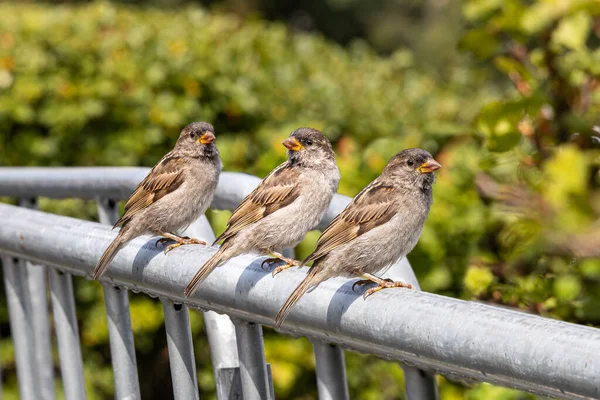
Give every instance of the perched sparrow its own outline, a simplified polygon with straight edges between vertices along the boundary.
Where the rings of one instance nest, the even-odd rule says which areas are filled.
[[[191,296],[199,285],[216,267],[230,259],[245,252],[260,251],[275,256],[269,262],[282,260],[286,263],[286,267],[278,267],[277,272],[298,262],[287,258],[276,252],[288,247],[293,247],[301,241],[308,231],[314,228],[321,219],[338,187],[340,176],[331,144],[320,131],[310,128],[298,128],[282,144],[287,148],[288,160],[276,168],[261,182],[257,188],[244,199],[229,220],[225,232],[219,236],[215,242],[223,241],[219,250],[204,264],[185,288],[184,295]]]
[[[432,185],[435,179],[433,172],[442,166],[427,152],[420,149],[407,149],[394,156],[386,166],[381,175],[361,191],[344,210],[331,223],[318,239],[316,250],[303,261],[301,265],[315,261],[308,274],[286,301],[275,318],[275,323],[278,328],[304,293],[327,279],[337,276],[360,276],[366,279],[355,284],[375,282],[378,286],[365,292],[365,298],[379,290],[391,287],[412,287],[407,284],[379,278],[373,274],[378,272],[382,273],[396,261],[405,256],[412,250],[418,241],[432,202]]]
[[[146,234],[154,234],[166,237],[158,242],[173,240],[177,243],[169,246],[165,250],[165,254],[172,249],[184,244],[207,244],[200,240],[177,236],[175,233],[183,230],[205,212],[212,200],[222,167],[218,149],[213,143],[215,139],[213,126],[204,122],[195,122],[185,127],[181,132],[174,149],[164,156],[137,187],[126,203],[124,216],[112,227],[122,226],[118,235],[105,251],[93,272],[93,280],[101,277],[110,262],[121,248],[134,238]]]

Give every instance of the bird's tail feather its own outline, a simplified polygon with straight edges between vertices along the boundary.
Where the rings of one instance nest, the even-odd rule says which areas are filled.
[[[197,272],[187,285],[184,291],[184,296],[187,297],[191,296],[196,290],[198,287],[208,276],[217,266],[223,262],[223,254],[228,247],[227,242],[225,242],[213,256],[207,261],[202,266]]]
[[[100,278],[104,273],[108,267],[110,263],[114,258],[119,250],[129,241],[125,239],[123,230],[121,230],[115,239],[111,243],[105,251],[101,257],[93,272],[92,279],[96,280]]]
[[[315,282],[315,278],[321,269],[317,266],[313,265],[307,275],[304,279],[296,288],[288,298],[280,309],[275,318],[275,327],[279,328],[292,309],[304,294],[312,287],[316,286],[320,282]]]

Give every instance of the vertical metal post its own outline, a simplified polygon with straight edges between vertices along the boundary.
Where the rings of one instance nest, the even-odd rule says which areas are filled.
[[[188,308],[180,304],[175,304],[171,301],[166,299],[162,299],[166,331],[170,365],[174,396],[174,400],[190,400],[199,399],[195,360],[190,325]]]
[[[216,313],[211,311],[203,312],[205,329],[207,334],[216,386],[217,396],[217,400],[227,400],[241,398],[241,389],[239,377],[239,364],[235,327],[228,316]],[[206,217],[203,215],[188,228],[185,233],[191,237],[199,238],[210,243],[215,240],[215,236],[209,223]]]
[[[137,368],[137,364],[129,310],[128,292],[106,283],[102,283],[104,294],[105,304],[107,316],[111,356],[115,387],[115,399],[141,400]]]
[[[54,365],[51,352],[52,348],[50,333],[47,292],[46,279],[47,281],[46,268],[40,265],[34,265],[28,261],[20,260],[19,262],[20,268],[26,269],[27,275],[27,283],[31,300],[31,306],[34,342],[32,344],[35,349],[36,367],[39,379],[38,383],[40,395],[40,399],[46,399],[51,400],[55,399],[54,372]]]
[[[315,358],[318,395],[320,400],[345,400],[349,399],[349,392],[347,383],[344,351],[337,346],[317,340],[311,341]],[[287,249],[291,255],[287,257],[294,257],[294,249]]]
[[[285,257],[292,258],[292,260],[295,256],[295,252],[294,248],[285,248],[286,249],[283,249],[282,253]]]
[[[63,273],[51,268],[49,270],[51,297],[56,328],[62,379],[66,400],[79,400],[86,399],[86,393],[83,372],[83,368],[78,327],[76,316],[72,280],[71,274]]]
[[[2,258],[5,289],[6,293],[12,339],[14,344],[18,383],[20,398],[24,400],[34,400],[38,399],[40,395],[37,383],[37,370],[35,352],[35,348],[30,344],[34,343],[33,324],[31,318],[31,304],[26,284],[27,282],[25,270],[17,266],[14,259],[4,255]]]
[[[212,311],[203,312],[204,318],[204,324],[209,344],[218,400],[225,400],[241,398],[241,390],[238,378],[236,381],[236,372],[239,368],[239,364],[235,328],[230,319],[225,315],[218,314]]]
[[[266,360],[264,352],[264,348],[262,326],[256,323],[241,321],[234,321],[237,340],[241,382],[243,395],[244,400],[255,400],[274,399],[274,395],[272,386],[269,381]]]
[[[349,399],[349,394],[346,376],[344,351],[335,345],[315,340],[310,342],[312,343],[315,356],[318,394],[320,400],[342,400]]]
[[[141,399],[133,334],[131,324],[128,291],[114,287],[106,283],[102,283],[108,323],[111,355],[115,387],[115,399],[137,400]],[[118,219],[118,210],[116,202],[101,198],[98,202],[98,209],[99,219],[101,223],[113,225]]]
[[[407,400],[436,400],[438,395],[437,386],[434,375],[425,372],[417,368],[401,364],[405,377],[405,390]],[[419,284],[412,268],[407,259],[404,258],[392,266],[383,276],[385,278],[390,278],[394,280],[399,280],[411,284],[416,290],[420,290]]]
[[[34,341],[29,345],[33,345],[35,349],[36,367],[38,375],[38,382],[40,399],[47,400],[51,400],[55,399],[54,375],[54,368],[51,351],[52,351],[52,346],[50,334],[48,308],[47,289],[46,280],[47,282],[46,267],[33,264],[27,261],[21,260],[19,263],[20,268],[26,270],[27,278],[27,283],[31,305],[31,315],[33,326],[33,335]],[[20,206],[32,209],[38,209],[36,199],[20,199]]]
[[[438,400],[438,393],[435,381],[435,377],[431,374],[417,368],[411,367],[401,364],[405,377],[406,386],[405,390],[407,399],[412,400]]]

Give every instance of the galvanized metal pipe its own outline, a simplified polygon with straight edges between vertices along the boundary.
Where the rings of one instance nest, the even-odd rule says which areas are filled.
[[[43,194],[54,198],[67,197],[93,198],[105,195],[117,199],[125,199],[149,170],[145,168],[84,167],[80,168],[27,168],[0,168],[2,175],[0,182],[0,194],[13,195],[17,193],[23,195],[29,194],[36,195]],[[261,180],[251,175],[240,173],[223,172],[211,207],[233,210],[247,194],[251,192]],[[221,363],[215,360],[214,354],[219,354],[220,341],[227,335],[233,335],[233,325],[227,321],[228,317],[222,316],[220,325],[221,333],[209,339],[214,366]],[[347,196],[336,195],[319,226],[321,230],[351,201]],[[212,230],[204,217],[197,223],[192,225],[187,232],[190,236],[213,239]],[[395,271],[414,276],[409,264],[404,261],[392,267],[388,272],[389,277],[393,277]],[[329,351],[333,362],[343,356],[343,349]],[[419,380],[418,385],[428,384],[435,391],[435,380],[427,381]],[[223,374],[216,373],[216,377],[233,378],[232,374],[228,372]],[[285,249],[284,254],[289,257],[293,257],[293,249]],[[206,319],[207,330],[215,317]],[[100,218],[106,215],[105,210],[99,210]],[[237,364],[237,359],[232,358],[228,364]],[[111,220],[115,218],[113,210]],[[217,378],[217,385],[222,384]],[[217,393],[225,393],[229,390],[222,391]],[[341,353],[334,356],[334,352]],[[228,371],[230,367],[223,367]]]
[[[299,302],[282,327],[282,331],[335,343],[348,348],[403,362],[423,369],[517,388],[545,395],[568,398],[600,397],[600,359],[595,355],[600,353],[600,330],[544,318],[512,310],[412,290],[388,289],[362,300],[362,290],[352,291],[353,280],[334,278],[322,284]],[[263,259],[250,254],[239,256],[216,269],[200,287],[196,295],[188,299],[182,297],[183,288],[197,269],[216,250],[202,246],[183,246],[164,256],[160,249],[154,248],[154,238],[140,237],[121,250],[115,259],[105,280],[204,309],[209,309],[261,324],[271,324],[280,305],[305,275],[307,269],[291,269],[273,278],[260,265]],[[73,273],[89,275],[101,254],[116,234],[103,225],[0,204],[0,252],[50,265],[62,266]]]
[[[97,201],[97,206],[98,218],[100,223],[112,226],[118,221],[119,217],[119,209],[117,201],[112,199],[103,198],[99,198]]]
[[[234,322],[236,333],[240,366],[240,374],[243,396],[244,400],[256,400],[273,399],[272,390],[270,387],[264,349],[262,326],[256,323],[237,320]]]
[[[24,400],[37,400],[41,394],[37,382],[37,368],[35,352],[35,347],[31,345],[34,341],[34,325],[31,316],[31,300],[29,296],[25,269],[19,267],[14,259],[8,256],[2,256],[4,281],[9,315],[11,334],[14,346],[19,392],[20,398]]]
[[[195,360],[190,327],[189,312],[187,306],[180,304],[176,304],[170,300],[166,299],[161,299],[163,306],[170,365],[174,396],[174,400],[190,400],[199,399]]]
[[[0,195],[23,198],[29,198],[42,196],[53,198],[77,198],[94,200],[98,198],[105,198],[122,200],[128,198],[132,191],[145,176],[149,170],[148,168],[134,167],[80,167],[76,168],[66,167],[1,167],[0,172]]]
[[[149,168],[136,167],[0,167],[0,196],[6,196],[23,198],[35,197],[96,199],[101,198],[117,200],[126,200],[138,184],[149,173]],[[223,171],[221,175],[211,207],[215,209],[234,210],[240,203],[258,184],[261,180],[254,176],[244,173]],[[347,196],[335,195],[319,226],[322,230],[347,205],[350,200]]]
[[[218,400],[227,400],[235,398],[238,389],[239,389],[239,374],[236,375],[236,370],[239,366],[235,328],[233,324],[228,316],[209,311],[203,312],[204,324],[209,344]],[[209,223],[206,217],[202,217],[189,226],[186,231],[186,235],[206,241],[207,243],[211,243],[215,240],[215,236]]]
[[[130,315],[128,291],[103,282],[102,284],[104,295],[108,326],[111,356],[115,387],[115,398],[122,400],[141,400],[134,342]],[[99,222],[112,226],[118,219],[118,208],[116,202],[108,199],[99,199],[98,205]]]
[[[103,282],[102,284],[104,295],[110,344],[111,358],[115,388],[115,398],[123,400],[141,400],[134,342],[130,317],[128,291]]]
[[[405,365],[401,364],[404,374],[406,387],[405,392],[407,399],[422,400],[436,400],[440,397],[438,391],[435,385],[431,385],[430,382],[434,380],[433,374],[416,368],[408,367]]]
[[[39,398],[51,400],[55,399],[54,371],[54,364],[52,358],[52,348],[48,310],[47,287],[47,272],[45,267],[40,265],[35,265],[28,261],[20,260],[18,264],[20,268],[25,269],[27,277],[27,284],[29,288],[29,294],[31,298],[31,318],[33,325],[33,336],[34,340],[30,345],[35,349],[36,363],[35,370],[38,376]]]
[[[226,400],[238,398],[235,394],[237,389],[240,385],[236,385],[236,372],[239,368],[239,363],[235,327],[228,316],[211,311],[203,312],[205,328],[209,344],[217,395],[217,400]],[[241,396],[241,389],[238,394]]]
[[[36,363],[35,368],[38,374],[39,398],[43,400],[55,400],[54,372],[54,364],[52,358],[52,346],[50,332],[48,305],[47,275],[45,266],[35,265],[27,261],[21,261],[20,268],[26,269],[27,281],[29,295],[31,302],[31,317],[33,325],[33,333],[34,341],[30,345],[34,345],[35,351]],[[35,198],[20,199],[20,206],[32,209],[37,209],[37,202]]]
[[[0,167],[0,196],[6,196],[22,198],[30,198],[42,196],[53,198],[77,198],[94,200],[100,198],[119,200],[126,200],[138,184],[149,173],[149,168],[137,167]],[[260,182],[259,178],[247,174],[230,172],[223,172],[214,198],[213,205],[220,205],[219,209],[234,209],[249,192]]]
[[[236,350],[239,345],[237,338],[237,329],[227,316],[208,311],[203,314],[208,337],[217,388],[217,399],[229,399],[236,395],[240,384],[242,394],[244,389],[244,381],[238,382],[237,377],[243,378],[242,367]],[[207,218],[203,216],[186,230],[186,234],[212,243],[215,237]],[[274,399],[272,383],[267,372],[267,386],[270,390],[270,398]],[[264,345],[254,351],[262,351],[262,356],[257,357],[265,360]],[[287,257],[293,257],[293,249],[287,249]],[[259,332],[262,340],[262,327],[258,326],[253,330]],[[265,368],[269,371],[269,366],[265,364]],[[236,369],[239,369],[239,374],[236,374]],[[251,191],[250,186],[246,190]]]
[[[51,296],[56,329],[63,386],[66,400],[81,400],[86,399],[85,383],[83,373],[83,366],[80,345],[80,340],[78,326],[75,309],[74,297],[71,274],[51,269],[49,271]],[[55,240],[56,238],[52,236],[47,240]],[[68,248],[67,244],[64,248]]]
[[[339,400],[350,399],[349,395],[345,367],[345,359],[343,350],[335,345],[313,339],[312,343],[314,351],[316,364],[317,386],[318,390],[319,400]]]
[[[405,392],[407,400],[436,400],[438,391],[437,385],[434,374],[428,371],[401,363],[401,366],[404,372],[405,382]],[[411,284],[417,290],[421,290],[419,284],[410,264],[406,263],[398,263],[388,270],[383,276],[396,281],[399,280],[403,282]]]

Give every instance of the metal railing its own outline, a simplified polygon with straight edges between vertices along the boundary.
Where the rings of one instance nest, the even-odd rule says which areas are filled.
[[[353,281],[334,277],[303,297],[283,325],[280,332],[309,338],[314,348],[319,399],[348,399],[343,349],[347,348],[401,362],[405,371],[407,399],[435,399],[436,390],[432,372],[494,383],[561,398],[600,398],[600,330],[548,319],[511,310],[409,290],[386,290],[363,301],[360,294],[351,289]],[[279,307],[305,274],[306,269],[291,269],[273,278],[260,266],[264,257],[249,254],[238,257],[212,272],[196,295],[186,300],[181,293],[189,278],[215,251],[203,246],[184,246],[164,256],[154,245],[156,238],[140,237],[119,251],[103,281],[117,399],[137,399],[140,395],[126,288],[162,299],[175,399],[199,398],[187,307],[203,310],[219,398],[267,399],[273,397],[272,384],[264,353],[261,324],[271,325]],[[125,199],[148,171],[142,168],[0,168],[0,196],[21,197],[23,208],[0,204],[0,246],[21,399],[54,399],[44,273],[47,268],[60,357],[61,373],[67,399],[85,399],[81,354],[70,275],[90,275],[96,262],[116,233],[105,225],[30,210],[33,199],[41,195],[56,198],[75,197],[98,200],[100,222],[113,223],[117,216],[116,201]],[[212,205],[217,209],[233,209],[260,181],[245,174],[223,173]],[[418,285],[409,264],[403,260],[388,271],[387,276]],[[189,228],[188,234],[209,241],[215,237],[204,216]],[[326,225],[350,200],[336,195],[320,227]]]

